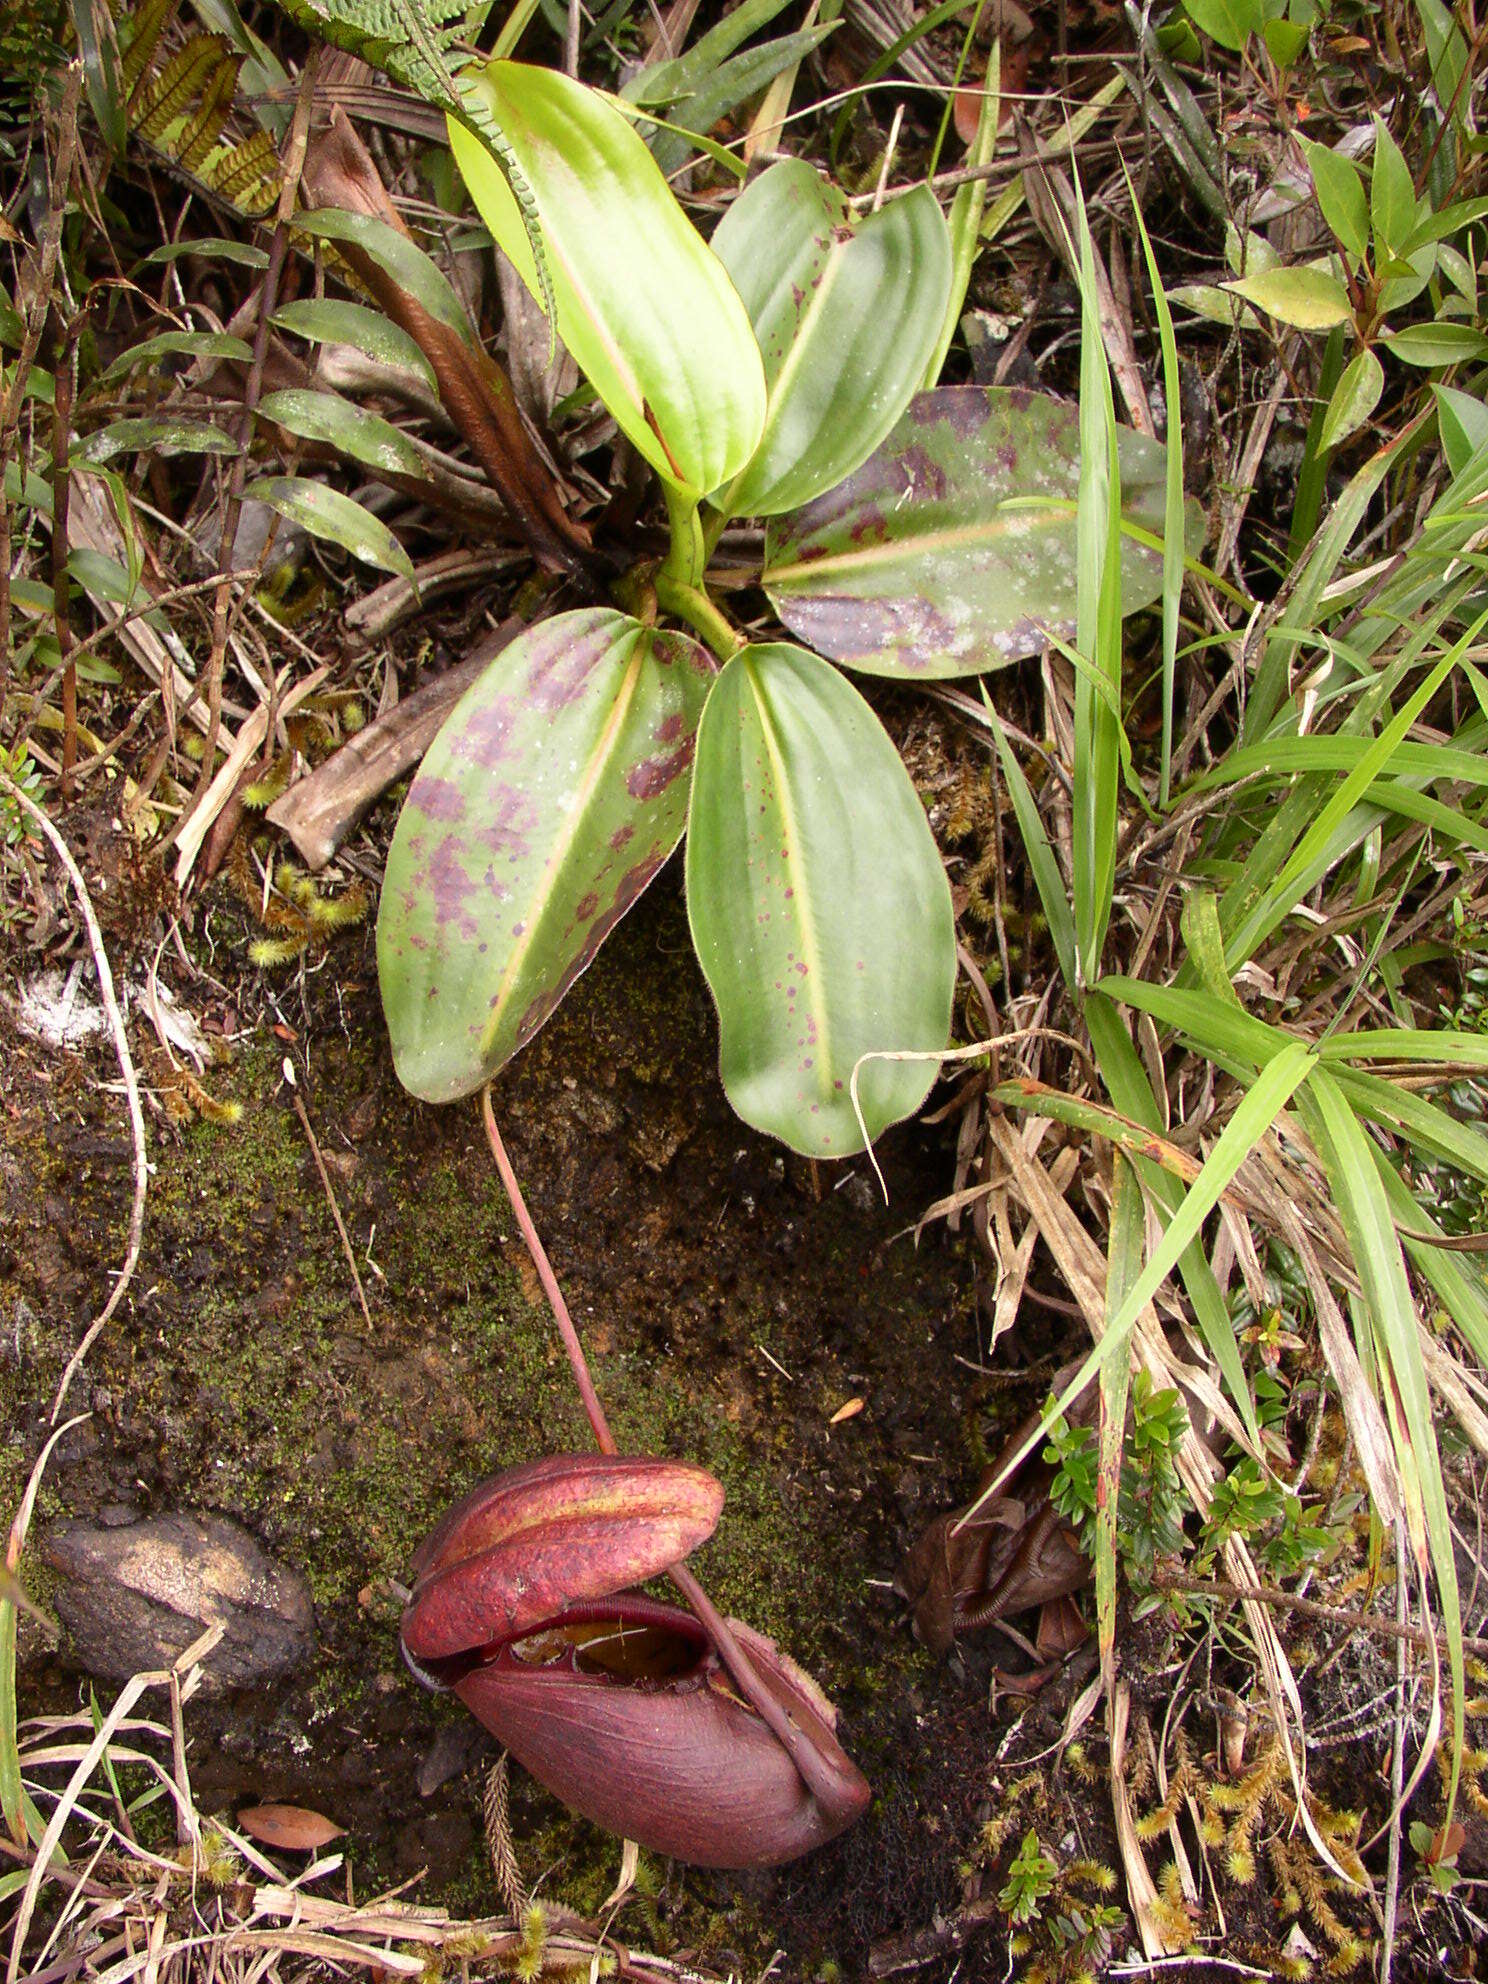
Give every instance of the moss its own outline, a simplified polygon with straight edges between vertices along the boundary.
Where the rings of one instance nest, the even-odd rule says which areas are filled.
[[[359,937],[337,946],[332,970],[305,982],[295,1065],[373,1311],[370,1332],[359,1308],[330,1206],[281,1074],[285,1046],[266,1032],[211,1077],[213,1092],[245,1105],[241,1123],[150,1127],[152,1174],[143,1256],[129,1304],[89,1357],[97,1411],[89,1449],[49,1478],[51,1507],[90,1515],[116,1501],[231,1513],[309,1577],[320,1621],[317,1665],[264,1704],[242,1705],[244,1726],[222,1756],[209,1703],[192,1722],[213,1799],[276,1795],[349,1816],[358,1887],[399,1880],[440,1855],[424,1894],[461,1914],[498,1907],[480,1826],[478,1771],[420,1801],[414,1777],[437,1732],[465,1717],[457,1704],[415,1694],[396,1666],[397,1578],[441,1511],[483,1474],[539,1454],[590,1445],[567,1365],[492,1169],[473,1106],[434,1111],[397,1089],[369,987],[352,984]],[[903,1250],[881,1256],[862,1216],[727,1116],[713,1080],[712,1019],[676,899],[621,928],[601,961],[501,1084],[501,1121],[566,1285],[622,1446],[695,1458],[718,1474],[728,1498],[717,1536],[698,1556],[711,1595],[811,1668],[850,1713],[849,1743],[885,1791],[903,1779],[903,1732],[890,1705],[927,1662],[863,1609],[863,1584],[891,1562],[878,1482],[938,1439],[923,1429],[916,1366],[946,1305],[944,1282]],[[0,1256],[0,1294],[29,1294],[44,1335],[19,1380],[0,1356],[0,1398],[36,1418],[118,1251],[128,1212],[128,1161],[88,1173],[40,1134],[0,1126],[26,1180],[31,1230],[44,1242],[55,1194],[78,1212],[66,1269],[87,1292],[38,1295],[28,1259]],[[619,1932],[656,1948],[687,1947],[712,1967],[762,1969],[781,1935],[763,1882],[750,1903],[732,1878],[658,1866],[654,1892],[630,1899]],[[594,1910],[615,1885],[619,1846],[526,1783],[513,1792],[513,1827],[523,1868],[555,1901]],[[70,1123],[118,1138],[117,1105],[92,1086],[93,1068],[67,1101]],[[840,1434],[826,1431],[834,1407],[864,1389],[871,1409]],[[17,1493],[34,1438],[0,1451]],[[801,1235],[793,1258],[775,1249],[787,1225]]]

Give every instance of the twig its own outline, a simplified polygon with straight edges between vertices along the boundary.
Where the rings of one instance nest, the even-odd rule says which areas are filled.
[[[69,878],[77,896],[99,982],[101,1000],[119,1063],[129,1108],[133,1144],[134,1188],[126,1258],[104,1307],[90,1325],[65,1368],[51,1410],[50,1418],[55,1424],[73,1378],[94,1341],[116,1311],[133,1276],[141,1246],[146,1198],[148,1170],[143,1114],[137,1078],[101,932],[85,881],[60,833],[45,812],[4,770],[0,770],[0,787],[33,820],[51,844]]]
[[[336,1198],[326,1164],[298,1088],[291,1087],[291,1100],[302,1127],[319,1175],[341,1243],[362,1312],[370,1333],[373,1326],[363,1286],[349,1238]]]
[[[1225,1580],[1192,1578],[1178,1573],[1159,1571],[1153,1577],[1154,1588],[1189,1595],[1214,1597],[1236,1602],[1259,1603],[1278,1609],[1294,1611],[1307,1618],[1348,1631],[1367,1631],[1426,1650],[1447,1648],[1444,1637],[1427,1633],[1423,1629],[1372,1614],[1325,1604],[1267,1585],[1238,1585]],[[1463,1648],[1479,1656],[1488,1656],[1488,1639],[1463,1635]]]

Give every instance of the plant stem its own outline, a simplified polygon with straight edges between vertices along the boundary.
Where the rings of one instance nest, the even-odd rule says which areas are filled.
[[[656,599],[668,611],[691,626],[704,640],[720,660],[727,661],[744,643],[743,638],[701,588],[678,581],[663,568],[655,577]]]
[[[664,488],[671,538],[670,547],[662,569],[664,574],[689,587],[701,587],[706,560],[706,552],[698,502],[666,482]]]
[[[656,598],[660,604],[695,630],[721,660],[728,660],[744,641],[708,596],[703,582],[707,563],[716,542],[716,534],[711,540],[700,519],[698,502],[668,484],[664,485],[671,539],[668,554],[654,580]],[[727,512],[719,516],[720,531]]]
[[[726,1669],[746,1699],[789,1755],[807,1789],[829,1813],[840,1790],[835,1772],[814,1746],[791,1721],[782,1704],[768,1691],[727,1620],[722,1617],[687,1566],[680,1562],[669,1567],[667,1575],[709,1635]],[[489,1082],[482,1092],[482,1117],[497,1169],[556,1321],[598,1446],[607,1455],[618,1451],[587,1365],[581,1342],[551,1265],[530,1214],[496,1124]]]
[[[482,1091],[482,1116],[496,1167],[556,1322],[598,1447],[608,1455],[618,1451],[587,1365],[583,1348],[550,1262],[528,1210],[495,1120],[489,1083]]]

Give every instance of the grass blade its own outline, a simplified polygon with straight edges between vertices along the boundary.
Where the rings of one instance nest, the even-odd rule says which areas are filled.
[[[1452,1534],[1432,1416],[1430,1394],[1420,1350],[1416,1307],[1388,1198],[1374,1161],[1372,1145],[1327,1067],[1317,1066],[1300,1106],[1327,1174],[1332,1194],[1350,1244],[1362,1291],[1363,1307],[1388,1384],[1384,1387],[1387,1415],[1397,1432],[1397,1455],[1403,1482],[1415,1478],[1426,1537],[1416,1539],[1420,1556],[1428,1545],[1440,1595],[1453,1688],[1453,1755],[1446,1816],[1451,1819],[1464,1744],[1464,1649]]]
[[[1179,1257],[1179,1269],[1205,1343],[1215,1360],[1253,1451],[1260,1453],[1261,1439],[1253,1398],[1238,1349],[1233,1321],[1201,1238],[1194,1238]],[[1116,1106],[1127,1116],[1157,1132],[1161,1127],[1161,1117],[1147,1071],[1113,1004],[1099,992],[1092,992],[1086,999],[1085,1016],[1100,1074]],[[1137,1172],[1163,1220],[1171,1217],[1182,1200],[1182,1185],[1148,1156],[1135,1158]]]
[[[936,385],[964,309],[974,262],[980,243],[980,231],[986,196],[986,180],[976,179],[957,188],[948,219],[952,251],[952,282],[941,333],[922,382],[927,391]],[[1001,42],[995,35],[988,58],[976,133],[965,160],[966,167],[983,168],[989,165],[995,151],[1001,112]]]
[[[1165,812],[1169,807],[1177,649],[1185,562],[1184,464],[1179,361],[1175,330],[1161,275],[1141,210],[1128,176],[1128,187],[1151,286],[1162,355],[1166,415],[1166,470],[1163,587],[1161,743],[1158,808]]]
[[[994,1495],[1095,1376],[1113,1356],[1123,1355],[1134,1324],[1186,1250],[1199,1236],[1204,1222],[1218,1204],[1226,1188],[1286,1104],[1316,1066],[1315,1058],[1302,1042],[1291,1041],[1273,1056],[1247,1091],[1214,1146],[1196,1180],[1185,1195],[1145,1268],[1127,1291],[1104,1334],[1036,1425],[1006,1458],[995,1479],[985,1488],[974,1509]]]
[[[1095,981],[1113,900],[1121,754],[1119,704],[1122,676],[1121,576],[1121,483],[1111,378],[1102,342],[1093,246],[1078,176],[1075,182],[1077,238],[1075,256],[1081,299],[1080,437],[1081,461],[1077,510],[1077,648],[1089,666],[1076,671],[1073,782],[1073,890],[1078,990]],[[1091,673],[1103,678],[1116,705],[1090,680]]]
[[[1130,1356],[1121,1353],[1103,1362],[1100,1373],[1099,1452],[1094,1535],[1096,1611],[1101,1668],[1110,1697],[1115,1683],[1114,1651],[1117,1590],[1116,1530],[1119,1510],[1126,1410],[1130,1376]],[[1140,1273],[1145,1224],[1142,1195],[1136,1175],[1127,1163],[1118,1158],[1114,1167],[1106,1297],[1107,1333]]]
[[[982,694],[995,740],[998,757],[1062,975],[1072,996],[1076,990],[1076,935],[1066,885],[1027,780],[1014,753],[983,680]]]

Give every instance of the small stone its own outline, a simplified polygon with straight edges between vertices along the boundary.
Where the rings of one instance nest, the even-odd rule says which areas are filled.
[[[315,1648],[315,1621],[310,1589],[301,1574],[274,1561],[247,1531],[227,1518],[163,1515],[117,1527],[67,1521],[53,1527],[42,1542],[42,1555],[59,1577],[53,1603],[67,1634],[68,1652],[86,1671],[100,1678],[123,1681],[137,1672],[168,1667],[207,1627],[221,1622],[224,1635],[203,1663],[204,1685],[214,1693],[278,1680],[308,1662]]]

